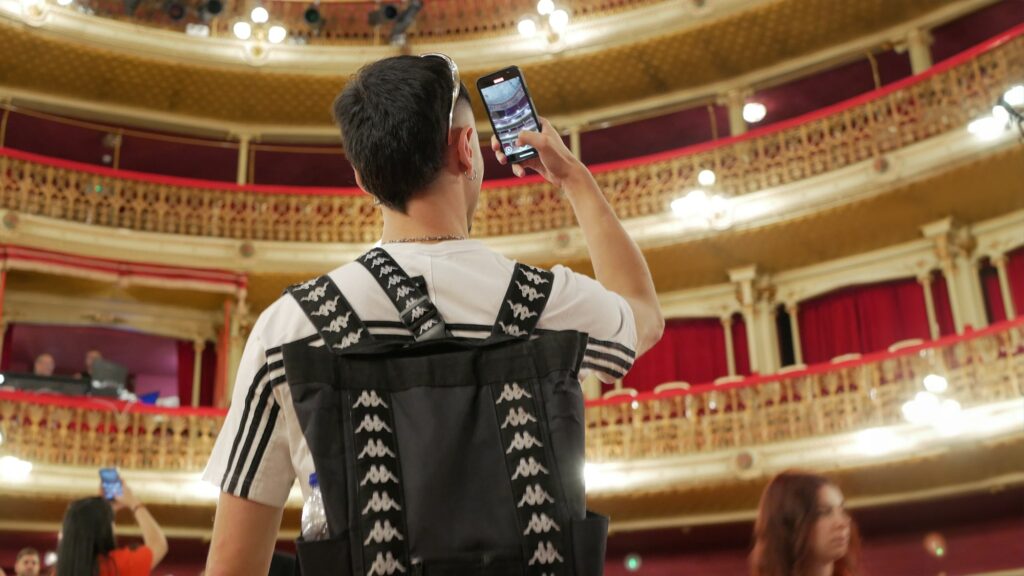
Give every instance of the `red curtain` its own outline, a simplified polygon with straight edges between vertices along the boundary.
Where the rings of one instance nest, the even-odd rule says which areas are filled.
[[[884,350],[894,342],[911,338],[929,339],[927,314],[922,286],[914,279],[909,279],[847,288],[801,303],[799,309],[799,322],[804,359],[807,364],[825,362],[836,356],[847,353],[865,353]]]
[[[1007,319],[1007,316],[1003,298],[997,269],[989,264],[985,264],[979,271],[980,278],[988,320],[992,323],[999,322]]]
[[[178,369],[177,373],[179,402],[181,406],[191,406],[192,401],[193,383],[193,376],[195,353],[193,343],[188,341],[177,341],[178,363]]]
[[[742,316],[738,314],[733,316],[732,331],[732,336],[734,348],[734,354],[737,375],[748,375],[751,373],[749,357],[749,350],[745,322]]]
[[[659,384],[672,381],[687,381],[693,384],[706,383],[728,373],[723,327],[720,320],[716,319],[682,319],[668,320],[662,340],[653,348],[638,359],[624,381],[624,386],[634,388],[640,391],[649,391]]]
[[[932,291],[937,323],[938,323],[940,336],[952,335],[956,333],[955,321],[953,315],[951,302],[947,284],[944,276],[940,273],[933,275],[931,287]]]
[[[216,377],[217,361],[217,350],[216,343],[211,341],[207,341],[203,351],[201,373],[201,377],[200,406],[213,406]]]

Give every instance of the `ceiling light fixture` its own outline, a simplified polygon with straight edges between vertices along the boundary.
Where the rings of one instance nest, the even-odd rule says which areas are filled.
[[[757,123],[761,121],[765,118],[767,110],[765,105],[759,102],[750,102],[745,104],[742,111],[742,115],[745,121],[749,123]]]

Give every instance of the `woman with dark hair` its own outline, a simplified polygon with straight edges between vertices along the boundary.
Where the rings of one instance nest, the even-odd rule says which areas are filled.
[[[763,493],[755,526],[755,542],[750,558],[751,576],[858,576],[859,539],[856,527],[845,509],[843,495],[836,485],[824,477],[807,473],[789,471],[782,473],[774,478]]]
[[[128,486],[122,482],[123,495],[108,501],[101,497],[86,498],[72,502],[65,513],[58,551],[57,576],[148,576],[164,557],[168,550],[167,540],[158,524],[146,508],[134,495]],[[117,547],[114,525],[115,513],[125,508],[132,512],[141,530],[144,545],[136,548]]]

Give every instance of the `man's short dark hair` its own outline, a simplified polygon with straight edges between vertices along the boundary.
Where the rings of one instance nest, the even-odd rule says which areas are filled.
[[[446,127],[451,103],[452,83],[450,70],[443,60],[437,57],[397,56],[375,62],[364,67],[350,80],[333,104],[334,117],[341,129],[346,156],[360,175],[364,187],[384,205],[404,213],[409,199],[433,181],[441,168],[447,143]],[[468,90],[461,84],[459,98],[469,102]]]
[[[20,549],[16,556],[16,562],[21,560],[24,556],[34,556],[38,557],[40,556],[39,552],[35,549],[30,547],[27,547]]]

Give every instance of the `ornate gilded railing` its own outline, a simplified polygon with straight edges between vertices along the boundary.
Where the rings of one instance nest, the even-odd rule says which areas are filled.
[[[591,462],[652,458],[738,448],[829,435],[906,422],[901,407],[923,389],[924,377],[933,373],[947,378],[948,388],[941,396],[958,401],[964,408],[1024,397],[1024,318],[959,337],[951,337],[891,353],[874,354],[840,365],[821,365],[781,376],[755,377],[723,386],[705,385],[686,391],[619,397],[589,403],[587,411],[587,456]]]
[[[594,167],[595,175],[620,216],[626,218],[665,213],[671,201],[696,184],[696,177],[701,169],[714,168],[722,192],[739,195],[804,179],[870,160],[949,131],[962,129],[969,120],[990,109],[1002,90],[1024,79],[1024,29],[1023,25],[1004,36],[966,52],[922,74],[836,106],[739,137],[662,154]],[[379,236],[380,216],[369,197],[350,189],[284,189],[277,187],[229,185],[129,173],[50,159],[0,148],[0,208],[28,214],[141,231],[248,240],[311,242],[370,242]],[[573,225],[573,214],[557,189],[533,177],[522,180],[489,182],[482,195],[474,231],[481,236],[497,236],[555,229]]]
[[[959,337],[951,337],[894,353],[871,355],[846,364],[816,366],[799,373],[770,377],[756,377],[724,386],[705,385],[686,391],[589,402],[586,416],[588,461],[595,462],[652,458],[738,448],[834,434],[902,422],[901,405],[922,390],[923,376],[934,373],[947,377],[950,386],[943,396],[959,401],[964,408],[1018,398],[1024,395],[1024,318]],[[167,409],[121,403],[0,391],[0,429],[4,438],[0,455],[12,455],[36,463],[98,467],[112,465],[133,469],[199,471],[205,464],[225,415],[216,409]]]

